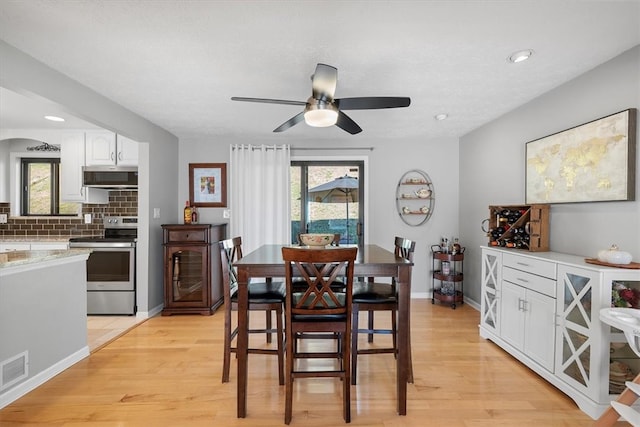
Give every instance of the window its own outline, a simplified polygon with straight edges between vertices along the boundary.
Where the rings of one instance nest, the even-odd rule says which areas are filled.
[[[22,158],[21,163],[21,216],[44,216],[77,215],[79,211],[79,204],[72,202],[60,202],[59,198],[60,192],[59,184],[60,168],[60,158]]]
[[[296,243],[298,233],[341,233],[340,244],[363,244],[364,212],[364,162],[356,160],[348,161],[291,161],[291,197],[292,243]],[[316,189],[321,186],[328,189],[319,193],[311,194],[310,190]],[[347,177],[355,178],[348,181],[348,185],[339,179]]]

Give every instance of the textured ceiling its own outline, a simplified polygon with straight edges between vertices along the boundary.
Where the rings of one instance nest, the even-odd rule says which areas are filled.
[[[428,138],[461,136],[640,43],[640,1],[283,1],[179,1],[163,0],[111,1],[1,0],[0,5],[0,39],[177,135],[183,141],[208,140],[227,144],[229,138],[291,142],[295,140],[350,140],[368,138]],[[338,67],[337,97],[370,96],[411,96],[410,108],[348,112],[364,131],[354,137],[335,127],[319,129],[300,124],[285,132],[274,135],[271,131],[302,109],[295,106],[232,102],[231,96],[261,97],[305,101],[310,94],[310,77],[318,61]],[[509,64],[506,59],[513,51],[532,48],[536,55],[521,64]],[[2,127],[12,127],[9,102],[2,102]],[[439,122],[432,118],[441,111],[449,114],[449,119]]]

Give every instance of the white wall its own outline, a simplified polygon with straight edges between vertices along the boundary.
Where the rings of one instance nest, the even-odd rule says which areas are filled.
[[[499,204],[523,204],[525,183],[525,143],[629,108],[640,109],[640,45],[636,47],[464,136],[460,139],[460,235],[468,248],[465,266],[465,294],[475,301],[480,302],[480,245],[486,245],[488,240],[480,227],[482,220],[488,217],[488,206]],[[563,204],[552,204],[550,212],[550,250],[588,257],[595,257],[598,251],[616,243],[622,249],[632,253],[634,261],[640,259],[640,203],[636,190],[636,201]],[[640,164],[636,152],[636,187],[640,186]]]
[[[369,242],[392,250],[395,235],[405,237],[417,241],[412,282],[413,296],[430,296],[431,282],[431,262],[429,249],[431,245],[439,243],[441,236],[458,236],[458,139],[430,139],[425,135],[424,139],[412,140],[380,140],[373,137],[355,139],[348,146],[362,149],[339,151],[324,150],[320,151],[295,150],[297,148],[318,148],[322,146],[311,141],[292,141],[285,137],[278,140],[265,136],[265,144],[292,144],[292,158],[303,156],[335,159],[341,157],[348,159],[368,157],[367,184],[368,190],[367,199],[368,208],[365,214],[365,233]],[[397,212],[395,200],[397,184],[403,173],[411,169],[424,170],[433,180],[435,188],[435,208],[429,221],[421,226],[411,227],[402,222]],[[247,141],[240,138],[227,137],[222,141],[181,141],[180,146],[179,190],[177,214],[181,213],[181,208],[189,197],[188,163],[229,163],[229,145],[246,143],[259,144],[255,141]],[[223,217],[223,208],[199,208],[200,223],[211,223],[228,222]],[[322,131],[309,128],[309,132]],[[364,148],[373,147],[373,152]]]
[[[138,141],[144,145],[140,151],[139,166],[140,182],[139,191],[144,194],[139,200],[139,229],[138,250],[149,256],[147,261],[144,256],[138,263],[138,268],[146,270],[140,275],[148,283],[139,282],[138,311],[149,312],[159,307],[163,301],[162,235],[160,225],[165,222],[169,223],[177,221],[175,206],[178,189],[176,177],[178,173],[178,139],[172,134],[88,88],[38,61],[0,40],[0,55],[2,62],[0,69],[0,86],[7,88],[30,97],[59,105],[70,114],[101,127]],[[160,208],[162,217],[154,220],[150,215],[155,207]]]

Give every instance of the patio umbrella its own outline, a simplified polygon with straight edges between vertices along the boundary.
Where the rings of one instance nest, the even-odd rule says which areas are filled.
[[[308,191],[310,201],[321,203],[346,203],[346,226],[347,244],[349,241],[349,202],[358,203],[358,190],[359,184],[357,178],[346,175],[345,176],[337,178],[332,181],[322,184],[313,188]]]

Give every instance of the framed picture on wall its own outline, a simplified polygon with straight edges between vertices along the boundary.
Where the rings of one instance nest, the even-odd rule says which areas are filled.
[[[526,143],[526,159],[525,200],[527,204],[544,203],[566,203],[608,201],[628,201],[635,200],[636,154],[636,109],[629,109]]]
[[[189,179],[190,205],[198,207],[227,207],[226,190],[226,163],[189,163]]]

